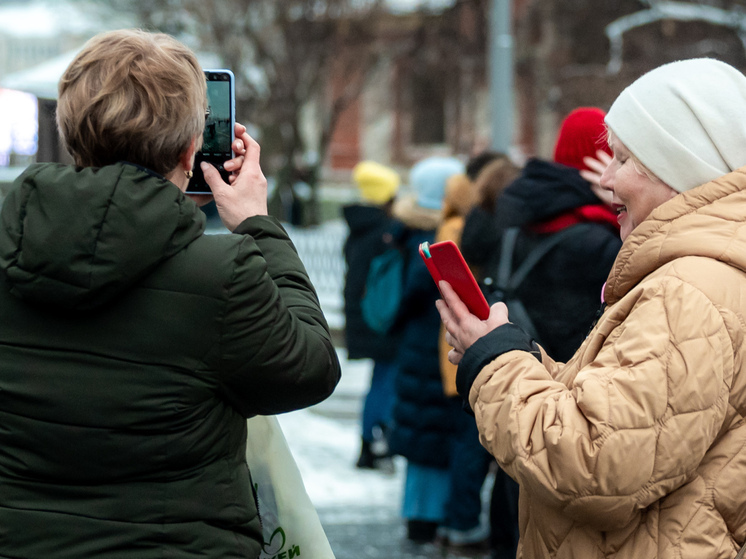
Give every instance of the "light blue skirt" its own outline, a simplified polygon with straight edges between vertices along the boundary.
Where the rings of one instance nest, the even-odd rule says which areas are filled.
[[[408,462],[407,466],[403,500],[402,515],[404,519],[436,522],[442,524],[445,518],[445,506],[449,497],[450,479],[448,469],[433,468],[419,465]]]

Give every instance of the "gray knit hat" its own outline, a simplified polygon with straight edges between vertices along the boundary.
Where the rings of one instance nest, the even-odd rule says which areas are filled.
[[[649,169],[664,182],[680,193],[710,181],[746,165],[746,76],[728,64],[713,59],[701,58],[679,61],[663,65],[643,75],[624,90],[614,102],[605,119],[606,124],[626,147]]]

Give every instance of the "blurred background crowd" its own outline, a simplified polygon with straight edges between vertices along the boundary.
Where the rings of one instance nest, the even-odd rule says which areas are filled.
[[[401,508],[407,539],[486,557],[514,557],[517,540],[517,487],[480,445],[474,421],[463,412],[434,301],[440,296],[418,256],[420,242],[456,241],[488,298],[494,293],[505,230],[515,228],[518,262],[546,239],[571,229],[575,234],[564,242],[582,245],[585,258],[573,261],[561,247],[539,262],[520,288],[537,337],[552,356],[563,361],[574,353],[592,323],[603,283],[620,245],[616,220],[596,186],[609,154],[602,117],[621,90],[644,72],[671,60],[708,56],[746,70],[745,3],[735,1],[571,0],[560,3],[543,0],[325,0],[227,0],[216,2],[202,0],[24,1],[0,0],[0,201],[14,179],[30,162],[69,161],[55,130],[56,81],[85,40],[104,29],[143,27],[171,33],[195,49],[204,68],[231,68],[237,76],[237,117],[262,144],[262,165],[269,180],[270,212],[287,225],[314,282],[337,343],[349,360],[370,360],[373,369],[360,415],[360,445],[355,467],[390,473],[397,455],[406,460]],[[401,294],[394,322],[379,331],[368,324],[361,305],[373,259],[392,250],[402,257]],[[213,209],[206,207],[212,233],[222,231]]]

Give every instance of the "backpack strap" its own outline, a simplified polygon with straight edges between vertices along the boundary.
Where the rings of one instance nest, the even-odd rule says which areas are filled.
[[[506,230],[503,240],[501,257],[497,275],[498,287],[507,291],[513,291],[520,285],[528,274],[535,266],[550,250],[563,241],[568,238],[590,230],[591,224],[577,224],[547,237],[531,250],[515,272],[511,272],[514,249],[520,229],[516,227]]]
[[[565,229],[546,238],[531,250],[515,272],[512,272],[512,264],[515,247],[520,230],[517,226],[505,230],[502,240],[500,260],[496,276],[496,287],[504,296],[509,307],[509,315],[512,321],[520,325],[533,340],[541,344],[537,330],[523,303],[516,297],[515,292],[528,274],[543,257],[553,248],[567,238],[590,230],[590,224],[578,224]]]
[[[513,255],[518,235],[521,230],[517,227],[512,227],[505,230],[502,238],[500,258],[495,279],[496,283],[496,287],[502,290],[506,289],[510,282],[512,270]]]

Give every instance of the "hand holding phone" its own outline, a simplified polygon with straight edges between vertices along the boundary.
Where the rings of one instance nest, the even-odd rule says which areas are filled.
[[[229,184],[223,181],[217,169],[205,163],[204,175],[213,187],[213,196],[219,216],[225,227],[232,231],[242,222],[249,217],[268,214],[267,199],[267,181],[262,171],[260,163],[260,146],[247,132],[243,125],[236,124],[235,133],[237,140],[234,144],[238,157],[226,163],[234,173]]]
[[[426,242],[421,244],[419,250],[421,256],[430,273],[437,285],[439,281],[443,280],[448,282],[459,297],[471,312],[481,320],[486,320],[490,313],[490,308],[479,286],[455,243],[451,241],[442,241],[431,245]]]

